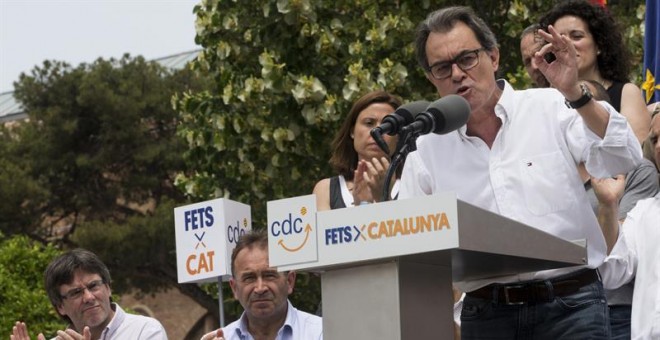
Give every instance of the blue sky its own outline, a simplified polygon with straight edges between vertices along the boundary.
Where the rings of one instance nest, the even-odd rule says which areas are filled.
[[[46,59],[64,61],[74,66],[84,62],[91,62],[100,57],[107,59],[111,57],[119,58],[125,53],[129,53],[133,56],[141,55],[148,59],[153,59],[196,49],[193,8],[201,0],[0,0],[0,93],[13,91],[13,82],[18,80],[20,72],[27,73]]]

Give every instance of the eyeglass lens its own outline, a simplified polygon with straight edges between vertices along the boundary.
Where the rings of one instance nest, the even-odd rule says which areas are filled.
[[[84,287],[76,288],[69,291],[65,294],[62,297],[66,299],[76,299],[82,296],[84,292],[85,288],[86,289],[92,293],[98,292],[103,285],[104,284],[103,280],[95,280],[90,282]]]

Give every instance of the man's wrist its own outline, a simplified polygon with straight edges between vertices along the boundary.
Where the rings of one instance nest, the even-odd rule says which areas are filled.
[[[582,91],[581,84],[583,84],[579,82],[572,86],[570,91],[564,92],[562,92],[562,93],[567,101],[572,102],[579,100],[582,96],[583,92]]]
[[[570,100],[571,97],[565,96],[565,105],[570,109],[576,109],[576,110],[581,108],[590,102],[593,96],[591,92],[585,83],[581,82],[579,85],[581,96],[574,100]]]

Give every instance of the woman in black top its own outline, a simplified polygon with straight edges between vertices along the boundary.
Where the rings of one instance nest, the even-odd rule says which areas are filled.
[[[316,184],[313,191],[317,198],[317,210],[325,210],[342,208],[363,202],[372,202],[379,201],[387,170],[389,166],[389,158],[373,139],[370,134],[371,129],[377,127],[385,116],[395,111],[402,104],[398,98],[385,91],[375,91],[366,94],[356,101],[331,144],[332,152],[330,163],[339,176],[323,179]],[[384,135],[383,137],[390,150],[394,150],[397,142],[397,136]]]
[[[578,67],[578,77],[582,80],[595,80],[607,89],[613,107],[626,117],[640,143],[646,138],[650,125],[650,118],[639,87],[629,81],[632,67],[631,55],[624,42],[622,31],[614,19],[605,9],[598,5],[592,4],[585,0],[568,0],[560,3],[542,17],[539,24],[546,30],[550,24],[561,34],[570,38],[576,48]]]

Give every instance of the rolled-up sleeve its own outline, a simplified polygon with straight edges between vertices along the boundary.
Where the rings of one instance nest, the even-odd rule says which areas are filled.
[[[601,139],[596,135],[584,124],[582,124],[583,133],[590,142],[590,147],[586,149],[586,154],[584,157],[587,171],[594,177],[599,178],[606,178],[619,174],[623,174],[632,170],[640,164],[642,157],[641,145],[635,136],[625,117],[620,114],[608,104],[604,102],[598,102],[603,105],[610,114],[607,128],[605,136]]]

